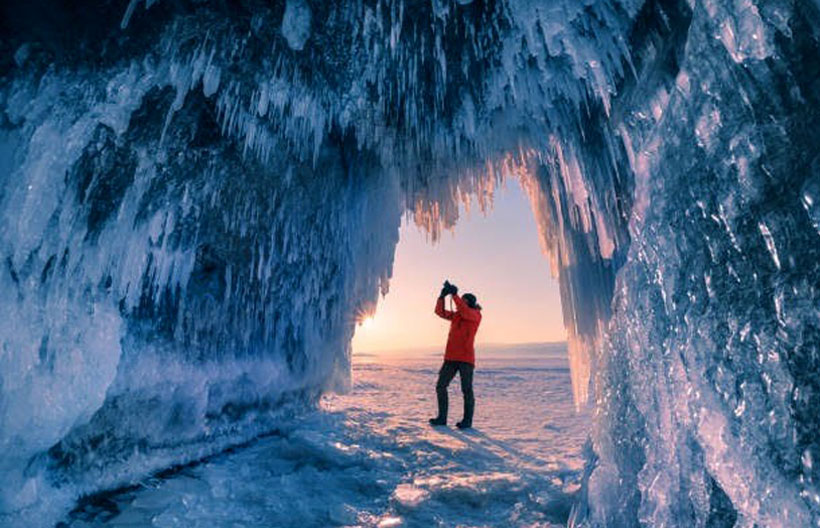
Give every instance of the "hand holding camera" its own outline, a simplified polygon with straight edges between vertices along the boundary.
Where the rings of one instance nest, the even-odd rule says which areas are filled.
[[[447,295],[454,295],[458,293],[458,288],[447,280],[446,280],[440,294],[440,297],[444,297]]]

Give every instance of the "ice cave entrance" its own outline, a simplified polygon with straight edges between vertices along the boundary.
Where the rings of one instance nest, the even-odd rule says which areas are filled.
[[[408,357],[430,356],[431,361],[439,360],[447,337],[448,325],[433,314],[435,300],[443,281],[447,278],[465,292],[474,292],[483,308],[484,319],[476,341],[477,362],[481,360],[482,349],[518,344],[561,343],[566,342],[566,331],[563,325],[558,282],[550,274],[548,260],[540,249],[538,231],[531,212],[530,203],[517,178],[507,178],[495,192],[491,207],[484,213],[474,206],[460,205],[458,222],[452,230],[446,230],[436,242],[410,218],[405,218],[400,229],[389,293],[381,299],[374,314],[361,316],[352,344],[354,360],[373,356]]]
[[[447,519],[448,512],[436,509],[437,490],[459,490],[466,497],[477,496],[485,506],[474,522],[482,525],[502,511],[506,486],[525,486],[530,497],[541,497],[542,504],[526,511],[535,517],[518,522],[535,524],[546,519],[560,525],[566,524],[572,497],[579,487],[584,464],[583,445],[589,435],[590,409],[575,404],[558,281],[551,276],[549,258],[541,251],[540,236],[527,195],[518,178],[510,177],[494,193],[492,207],[484,214],[476,207],[460,207],[458,223],[435,242],[409,218],[402,222],[389,291],[371,317],[360,320],[352,344],[352,390],[345,396],[326,395],[325,408],[331,411],[348,410],[348,419],[365,425],[371,438],[389,438],[401,446],[411,484],[402,484],[391,495],[407,514],[405,520],[410,526],[425,511]],[[459,380],[454,379],[449,388],[448,427],[428,427],[427,422],[437,411],[435,385],[450,325],[432,312],[443,279],[448,279],[465,292],[474,292],[483,308],[483,320],[476,340],[475,409],[472,431],[463,435],[454,425],[462,418],[463,400]],[[456,515],[460,523],[470,524],[463,509]]]

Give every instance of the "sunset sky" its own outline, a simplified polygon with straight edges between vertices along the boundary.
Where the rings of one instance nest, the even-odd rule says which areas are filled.
[[[444,279],[448,279],[459,287],[460,293],[473,292],[483,308],[483,320],[476,339],[476,343],[513,343],[561,341],[567,339],[562,323],[558,284],[550,275],[548,261],[541,251],[536,226],[526,197],[515,179],[510,179],[503,188],[496,191],[494,206],[486,217],[475,208],[468,214],[463,212],[453,232],[444,232],[437,244],[432,244],[423,232],[411,222],[404,222],[401,229],[389,294],[380,300],[375,316],[357,328],[353,343],[353,353],[399,350],[413,350],[444,346],[449,324],[432,313]]]

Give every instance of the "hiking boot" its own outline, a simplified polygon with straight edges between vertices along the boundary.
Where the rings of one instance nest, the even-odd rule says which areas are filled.
[[[456,427],[463,430],[464,429],[468,429],[472,428],[472,424],[471,423],[464,420],[457,422]]]
[[[429,419],[429,421],[430,425],[435,426],[446,426],[446,419],[444,419],[437,417],[438,418],[433,418]]]

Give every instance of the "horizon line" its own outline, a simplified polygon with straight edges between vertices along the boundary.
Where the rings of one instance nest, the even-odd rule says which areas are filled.
[[[504,346],[508,347],[519,346],[554,345],[567,344],[568,340],[561,340],[559,341],[537,341],[515,342],[486,342],[478,343],[474,346],[478,349],[482,347],[499,347]],[[403,352],[415,350],[421,351],[441,348],[443,351],[445,344],[436,344],[434,345],[425,345],[394,348],[388,348],[370,349],[358,351],[358,353],[370,353],[368,354],[383,352]],[[352,355],[356,355],[356,351],[351,350]]]

